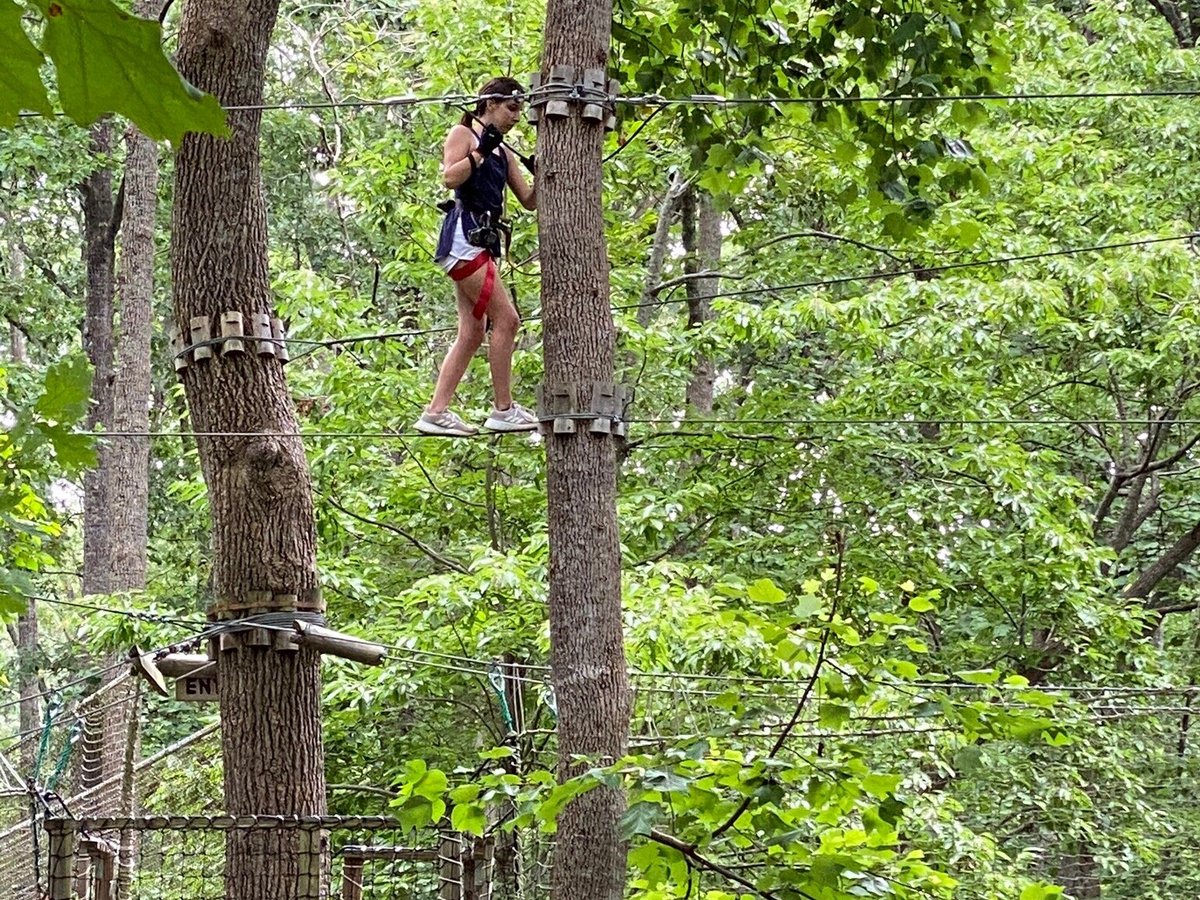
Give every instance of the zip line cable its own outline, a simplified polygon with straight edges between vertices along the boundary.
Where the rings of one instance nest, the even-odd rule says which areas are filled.
[[[53,605],[65,606],[78,609],[122,616],[160,624],[167,624],[178,625],[201,629],[207,628],[213,623],[194,619],[190,619],[164,614],[118,608],[58,598],[34,595],[25,595],[25,599]]]
[[[670,97],[655,93],[614,97],[611,101],[620,106],[661,108],[683,106],[711,106],[720,107],[794,105],[882,105],[925,102],[1019,102],[1136,99],[1184,99],[1200,97],[1200,89],[1181,87],[1138,90],[1032,91],[932,94],[904,94],[800,96],[796,95],[737,97],[697,93]],[[513,99],[510,94],[480,95],[465,93],[449,93],[429,96],[406,95],[373,99],[365,98],[339,101],[319,100],[293,100],[224,106],[227,112],[259,111],[302,111],[332,109],[398,108],[441,105],[448,106],[472,105],[483,99]],[[558,94],[561,90],[544,87],[518,96],[522,101],[534,100],[543,95]],[[609,99],[606,92],[581,90],[579,96]]]
[[[1193,231],[1180,234],[1122,241],[1086,246],[948,263],[890,271],[857,273],[779,285],[721,291],[689,298],[672,298],[613,306],[613,311],[623,311],[665,304],[755,295],[841,285],[849,283],[888,280],[909,276],[924,280],[935,274],[965,269],[1007,265],[1014,263],[1066,257],[1081,254],[1186,241],[1194,242],[1200,233]],[[718,273],[711,277],[721,277]]]
[[[1133,239],[1076,247],[915,267],[892,271],[851,273],[806,281],[767,286],[720,291],[696,297],[663,298],[635,303],[612,305],[610,310],[617,312],[684,302],[757,295],[842,285],[851,283],[890,280],[910,276],[923,280],[940,273],[975,268],[981,268],[1033,261],[1186,241],[1193,242],[1200,236],[1200,232],[1193,231],[1172,235]],[[453,325],[439,325],[421,329],[409,329],[326,338],[262,337],[247,335],[240,336],[241,340],[303,345],[315,348],[333,348],[453,332],[458,329]],[[185,347],[175,353],[173,358],[179,358],[196,349],[222,345],[224,338],[211,338]],[[523,317],[523,321],[541,321],[545,316],[540,311]],[[712,277],[727,277],[715,272]]]
[[[642,440],[664,437],[707,437],[702,432],[705,428],[714,436],[720,436],[729,425],[780,425],[800,428],[895,427],[935,425],[949,427],[993,426],[1006,427],[1071,427],[1084,428],[1102,426],[1160,426],[1164,424],[1192,426],[1200,425],[1200,418],[1176,418],[1165,422],[1149,418],[1065,418],[999,417],[974,419],[962,418],[942,418],[912,411],[902,418],[810,418],[692,419],[631,417],[622,420],[631,424],[668,425],[690,429],[686,431],[667,429],[650,432]],[[349,439],[391,440],[430,439],[437,441],[451,441],[445,437],[407,430],[395,431],[231,431],[148,430],[144,431],[73,432],[77,435],[100,439],[175,438],[294,438],[304,440]],[[737,439],[787,441],[799,439],[798,435],[774,434],[734,435]],[[504,433],[482,433],[453,438],[453,442],[496,439]],[[533,447],[543,442],[537,432],[521,432],[521,436]]]

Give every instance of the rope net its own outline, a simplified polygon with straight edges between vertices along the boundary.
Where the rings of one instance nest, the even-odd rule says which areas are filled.
[[[152,755],[141,757],[141,681],[134,676],[122,673],[92,692],[67,703],[48,701],[42,727],[36,732],[24,734],[2,751],[0,770],[9,771],[26,784],[0,794],[0,896],[8,900],[41,900],[47,877],[48,840],[44,820],[58,816],[132,816],[140,806],[151,809],[179,808],[188,802],[198,807],[220,801],[220,766],[219,735],[215,726],[205,727]],[[135,834],[95,833],[91,844],[81,845],[82,855],[100,860],[106,848],[117,848],[113,860],[122,862],[112,875],[126,877],[139,850]],[[32,771],[19,778],[21,761],[32,761]]]
[[[105,817],[49,820],[49,889],[53,895],[86,898],[129,897],[138,900],[225,900],[227,863],[237,853],[243,867],[272,872],[272,877],[295,883],[297,900],[382,900],[389,897],[410,900],[495,900],[532,896],[495,891],[495,840],[429,830],[412,832],[391,819],[379,817],[334,817],[307,818],[252,816],[232,818],[198,817]],[[121,847],[136,845],[140,849],[123,885],[119,884],[124,861]]]

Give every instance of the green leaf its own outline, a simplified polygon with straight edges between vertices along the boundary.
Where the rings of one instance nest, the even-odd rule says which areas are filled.
[[[664,792],[680,792],[687,791],[691,784],[691,780],[669,770],[656,770],[647,771],[644,779],[646,786],[653,790]]]
[[[425,772],[412,788],[413,796],[422,797],[431,801],[438,801],[446,791],[448,786],[448,779],[444,772],[438,769],[432,769]]]
[[[908,606],[915,612],[921,613],[933,611],[935,607],[933,603],[925,596],[915,596],[909,600]]]
[[[46,420],[56,424],[69,425],[79,421],[87,411],[91,384],[91,367],[84,356],[77,354],[51,366],[46,373],[43,392],[35,404],[35,411]]]
[[[15,122],[18,113],[24,110],[49,113],[51,108],[41,78],[40,67],[44,58],[31,41],[21,25],[22,9],[10,0],[0,0],[0,125],[8,126]]]
[[[850,707],[840,704],[824,703],[820,706],[818,716],[820,726],[827,728],[836,728],[850,720]]]
[[[1040,883],[1027,885],[1020,894],[1020,900],[1051,900],[1051,898],[1057,898],[1063,896],[1063,889],[1057,886]]]
[[[662,809],[656,804],[644,801],[640,801],[631,805],[621,817],[619,824],[622,837],[627,840],[637,835],[648,836],[661,817]]]
[[[810,618],[820,612],[823,606],[822,601],[817,597],[810,594],[804,594],[799,597],[793,609],[793,615],[798,619]]]
[[[26,597],[34,591],[34,586],[24,573],[16,570],[0,567],[0,619],[10,621],[26,609]]]
[[[485,808],[478,804],[469,802],[455,805],[451,813],[451,827],[456,831],[478,835],[482,835],[486,828],[487,822]]]
[[[1000,673],[992,668],[988,670],[974,670],[960,671],[955,673],[956,677],[964,681],[972,684],[985,685],[995,684],[999,679]]]
[[[770,579],[760,579],[749,586],[747,593],[748,598],[756,603],[773,604],[780,603],[787,599],[786,593],[780,589]]]
[[[886,660],[885,665],[890,672],[898,677],[908,680],[916,680],[919,676],[919,668],[912,662],[893,658]]]
[[[60,426],[49,426],[42,429],[48,436],[54,448],[56,460],[70,473],[77,473],[96,464],[96,454],[93,436],[72,432]]]
[[[107,113],[117,113],[129,118],[149,137],[178,144],[186,131],[198,131],[222,136],[229,135],[224,112],[214,97],[204,94],[185,81],[169,62],[161,47],[162,29],[158,21],[138,18],[124,11],[109,0],[35,0],[46,19],[45,50],[56,67],[60,99],[65,112],[80,125],[88,125]]]
[[[862,780],[863,789],[880,799],[886,799],[894,793],[902,779],[900,775],[871,773]]]

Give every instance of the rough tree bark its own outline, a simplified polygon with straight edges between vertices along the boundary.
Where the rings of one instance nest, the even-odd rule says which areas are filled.
[[[10,359],[15,363],[24,363],[28,361],[26,335],[15,319],[10,316],[7,320],[9,331],[9,349]],[[21,284],[24,278],[24,257],[15,242],[9,242],[6,255],[7,273],[13,284]]]
[[[155,254],[155,226],[158,185],[158,145],[131,126],[125,133],[127,155],[125,160],[121,244],[117,291],[120,307],[113,386],[111,429],[118,432],[147,432],[151,395],[151,349]],[[110,505],[107,567],[113,590],[141,590],[146,586],[147,560],[149,469],[149,438],[127,437],[112,441],[105,449],[106,492]],[[139,5],[138,14],[154,13]]]
[[[26,599],[26,610],[19,616],[15,626],[8,626],[18,655],[19,734],[35,736],[41,724],[40,693],[40,656],[38,642],[38,613],[36,601],[31,597]],[[21,742],[21,772],[33,772],[36,760],[37,741],[31,737]]]
[[[685,275],[698,276],[703,272],[715,271],[719,268],[722,245],[721,216],[712,203],[711,195],[693,186],[687,191],[682,204],[682,238],[685,251]],[[690,412],[706,416],[712,413],[715,368],[712,357],[698,351],[694,358],[692,372],[686,391],[686,401]],[[689,330],[699,328],[712,318],[710,296],[719,289],[719,277],[690,277],[686,283],[687,309],[687,326]]]
[[[276,608],[316,600],[318,587],[315,526],[309,470],[300,439],[273,435],[296,433],[297,422],[281,363],[247,344],[248,352],[193,362],[182,374],[193,427],[200,432],[263,433],[261,437],[204,437],[197,444],[209,493],[213,532],[213,586],[218,606],[253,602]],[[172,231],[173,315],[186,334],[191,318],[205,315],[218,329],[222,311],[239,310],[248,326],[254,314],[271,313],[266,221],[259,148],[261,113],[252,109],[229,113],[230,138],[191,134],[184,138],[177,156]],[[241,650],[221,652],[218,667],[227,810],[231,814],[319,815],[325,811],[319,658],[311,649],[288,652],[245,645]],[[177,65],[184,76],[228,107],[261,104],[266,56],[279,0],[189,0],[182,14]],[[289,900],[296,896],[294,840],[274,832],[230,837],[226,868],[226,896],[232,900]]]
[[[623,646],[619,541],[616,512],[616,458],[613,437],[593,434],[584,427],[576,434],[549,436],[547,447],[548,523],[550,546],[549,610],[552,652],[552,673],[558,709],[559,778],[569,778],[580,771],[575,754],[602,761],[621,757],[626,751],[631,702]],[[543,335],[546,385],[577,384],[586,404],[594,383],[613,381],[615,331],[609,304],[609,275],[601,203],[602,124],[580,119],[578,107],[566,118],[543,117],[538,132],[538,196],[542,275]],[[559,816],[551,892],[555,900],[620,900],[624,894],[627,849],[617,827],[625,802],[621,791],[603,788],[582,795]],[[548,0],[542,70],[544,79],[553,65],[604,69],[607,63],[612,12],[611,0]]]
[[[84,230],[83,257],[86,269],[85,317],[83,331],[83,347],[93,367],[92,401],[87,422],[88,428],[111,423],[112,399],[114,288],[114,202],[111,163],[104,161],[80,185]],[[113,533],[109,518],[111,510],[107,493],[107,448],[98,447],[97,465],[86,473],[84,479],[84,558],[82,587],[84,595],[109,593],[114,590],[109,576],[110,542]],[[91,128],[92,153],[107,155],[112,152],[111,123],[103,120]]]
[[[644,328],[650,325],[660,305],[654,301],[655,291],[662,279],[662,273],[670,240],[671,226],[682,196],[688,189],[687,182],[677,170],[672,170],[668,180],[667,190],[659,207],[656,228],[647,265],[646,280],[637,314],[637,321]]]

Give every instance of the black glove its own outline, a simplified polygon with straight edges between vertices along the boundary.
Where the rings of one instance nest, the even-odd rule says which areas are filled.
[[[485,158],[501,145],[503,138],[502,134],[494,125],[488,124],[484,128],[479,138],[478,150]]]
[[[536,157],[532,154],[528,156],[519,156],[521,162],[531,175],[536,176]]]

